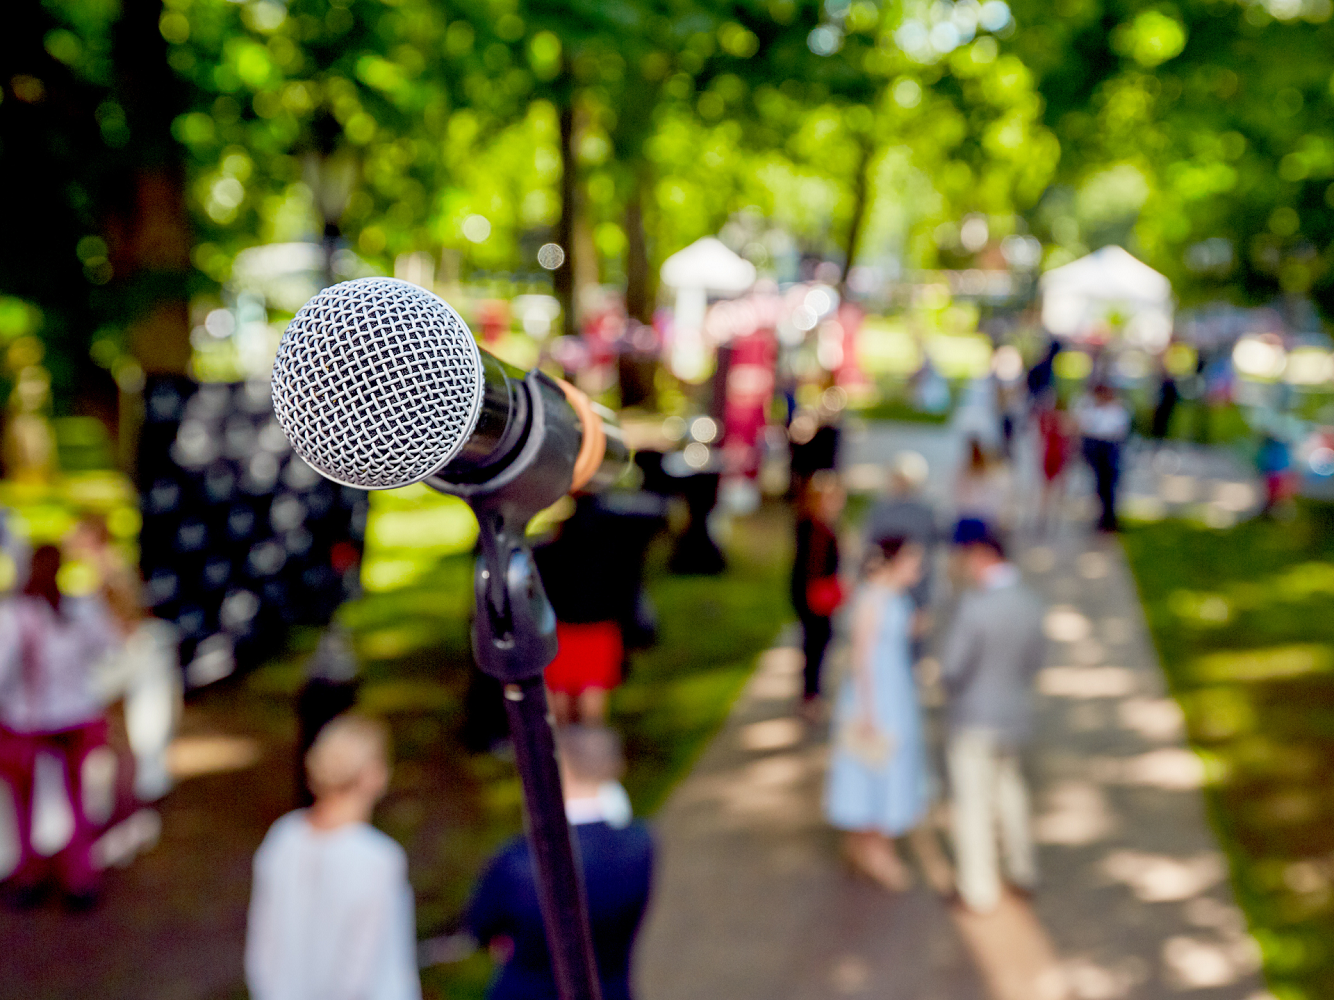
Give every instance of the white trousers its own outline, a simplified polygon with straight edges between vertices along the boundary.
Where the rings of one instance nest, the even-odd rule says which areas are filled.
[[[952,820],[958,891],[963,902],[972,910],[986,913],[997,908],[1001,895],[997,835],[1003,848],[1006,875],[1015,886],[1031,890],[1037,882],[1036,860],[1030,828],[1029,793],[1021,770],[1017,748],[1001,745],[994,732],[981,729],[963,729],[950,736],[947,753],[952,792]]]

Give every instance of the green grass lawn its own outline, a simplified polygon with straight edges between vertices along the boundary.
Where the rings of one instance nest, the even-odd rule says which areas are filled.
[[[905,400],[896,398],[882,400],[862,409],[854,411],[858,416],[867,420],[882,421],[895,421],[941,425],[949,421],[953,411],[953,407],[942,413],[929,413],[918,409]]]
[[[1334,996],[1334,787],[1330,773],[1334,758],[1334,507],[1302,503],[1292,521],[1255,520],[1221,531],[1172,520],[1132,529],[1123,538],[1156,644],[1174,692],[1185,710],[1191,740],[1205,760],[1211,779],[1206,796],[1215,827],[1230,859],[1234,888],[1263,952],[1267,978],[1279,1000],[1314,1000]]]
[[[513,766],[488,754],[467,754],[459,740],[468,661],[468,617],[471,606],[471,557],[449,557],[405,589],[365,596],[343,611],[364,662],[361,705],[390,719],[394,729],[396,766],[392,792],[377,813],[377,823],[408,848],[418,905],[419,932],[424,936],[440,933],[463,908],[479,867],[500,842],[521,831],[521,791]],[[630,674],[612,698],[611,722],[625,737],[628,765],[625,783],[638,814],[650,817],[719,728],[759,655],[793,615],[785,592],[791,547],[790,519],[785,507],[768,507],[734,522],[728,546],[729,571],[718,577],[680,577],[665,572],[668,546],[665,538],[650,551],[648,591],[659,613],[659,643],[633,655]],[[491,971],[489,957],[480,954],[464,962],[425,970],[422,987],[428,1000],[473,1000],[482,996]],[[300,683],[303,657],[316,636],[297,635],[294,651],[247,678],[249,691],[285,704]]]

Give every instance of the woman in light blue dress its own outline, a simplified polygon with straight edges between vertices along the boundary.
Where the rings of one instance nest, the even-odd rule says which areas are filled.
[[[915,829],[925,817],[929,803],[929,781],[920,711],[910,654],[914,606],[908,591],[922,574],[923,547],[899,537],[884,540],[874,553],[853,608],[851,669],[844,681],[834,710],[831,760],[826,788],[825,813],[832,825],[846,832],[844,851],[850,865],[894,891],[906,888],[910,878],[892,840]]]

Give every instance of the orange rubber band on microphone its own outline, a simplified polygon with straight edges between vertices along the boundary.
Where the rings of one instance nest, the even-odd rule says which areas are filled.
[[[565,393],[567,400],[574,409],[580,420],[583,432],[581,445],[574,464],[570,492],[577,492],[593,478],[602,462],[606,451],[606,438],[601,417],[596,413],[591,402],[583,392],[564,380],[554,379]]]

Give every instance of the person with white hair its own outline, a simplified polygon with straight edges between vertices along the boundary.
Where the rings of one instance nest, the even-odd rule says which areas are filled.
[[[387,728],[382,722],[347,713],[330,721],[320,731],[305,758],[308,781],[315,800],[311,808],[292,811],[273,824],[256,855],[245,952],[246,980],[253,1000],[420,1000],[413,895],[407,877],[407,857],[399,844],[370,825],[372,811],[387,789],[390,771]]]
[[[888,493],[873,506],[867,520],[866,541],[870,551],[890,538],[904,538],[919,544],[923,550],[923,571],[920,579],[909,591],[915,607],[919,612],[929,603],[933,549],[941,536],[935,512],[922,495],[929,473],[928,461],[918,452],[909,450],[896,453],[890,463]]]

